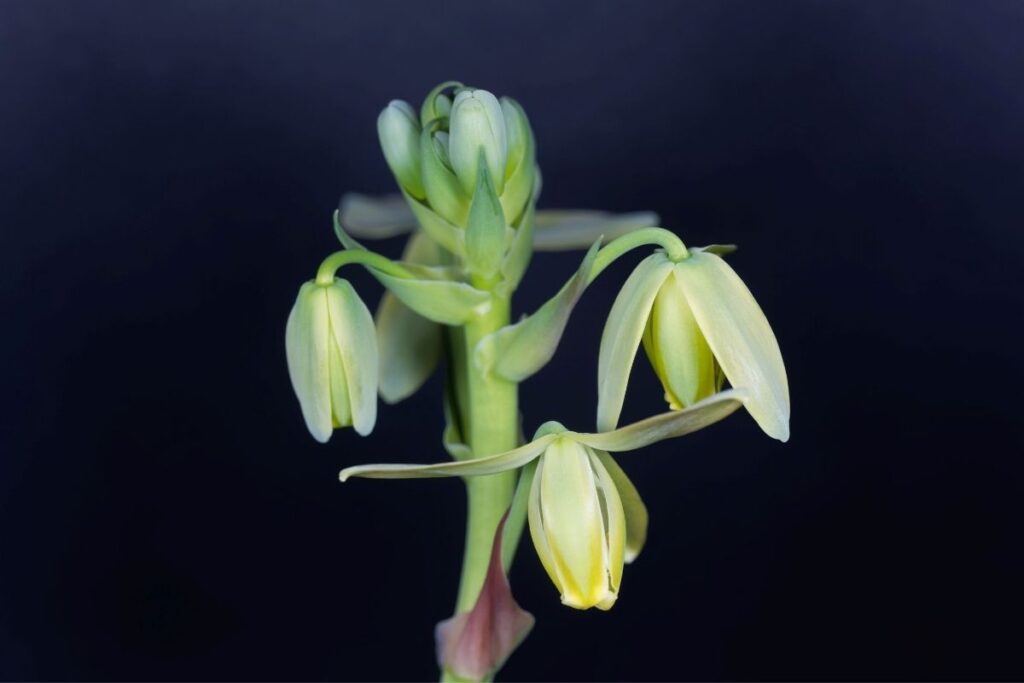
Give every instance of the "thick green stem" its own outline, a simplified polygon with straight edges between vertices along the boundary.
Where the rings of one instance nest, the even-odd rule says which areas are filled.
[[[464,438],[474,457],[490,455],[514,448],[519,444],[517,384],[495,377],[487,377],[474,366],[472,351],[481,338],[510,323],[509,302],[496,296],[490,312],[465,325],[465,361],[461,369],[465,378],[465,395],[458,397],[463,418]],[[467,478],[466,482],[468,498],[468,515],[465,553],[455,612],[471,610],[484,580],[497,525],[512,501],[518,472],[513,471],[493,475]]]

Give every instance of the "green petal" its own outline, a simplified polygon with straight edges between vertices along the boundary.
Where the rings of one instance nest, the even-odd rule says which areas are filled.
[[[607,241],[640,228],[658,225],[658,215],[653,212],[637,212],[620,214],[591,210],[537,210],[536,223],[535,248],[539,251],[555,251],[585,249],[597,239],[602,238]]]
[[[292,385],[298,399],[307,428],[317,441],[325,443],[329,440],[332,430],[332,418],[329,377],[329,342],[330,337],[325,288],[308,281],[301,288],[286,323],[285,340],[287,363]]]
[[[520,382],[538,371],[553,357],[573,308],[586,287],[592,263],[600,245],[596,242],[588,252],[577,272],[562,288],[558,293],[531,315],[515,324],[506,326],[482,339],[474,350],[474,361],[483,372],[491,373],[514,382]]]
[[[614,452],[635,450],[663,440],[684,435],[711,425],[732,413],[747,400],[747,392],[740,390],[732,389],[711,396],[684,410],[666,412],[611,431],[595,433],[573,433],[572,437],[579,442],[598,449]]]
[[[356,432],[364,436],[372,431],[376,419],[379,363],[376,334],[371,314],[350,284],[343,280],[336,280],[334,284],[326,288],[331,331],[343,363],[353,426]]]
[[[404,304],[388,290],[382,298],[375,317],[380,355],[380,396],[388,403],[396,403],[416,392],[432,373],[439,360],[442,346],[441,329],[438,324],[419,315]],[[436,263],[439,259],[438,246],[420,231],[410,238],[403,255],[403,260],[428,265]]]
[[[674,275],[670,274],[663,284],[654,302],[644,337],[644,343],[647,354],[666,392],[666,399],[673,409],[680,409],[693,404],[700,399],[715,393],[715,360],[693,314],[685,294]]]
[[[664,254],[655,253],[640,263],[627,280],[614,302],[603,332],[600,346],[598,376],[598,403],[597,426],[602,431],[614,428],[618,422],[624,399],[630,372],[654,299],[666,277],[672,272],[673,265]]]
[[[357,193],[347,193],[342,196],[339,206],[340,221],[353,236],[369,239],[384,239],[410,232],[416,227],[416,219],[404,196],[400,194],[383,195],[375,197]]]
[[[790,408],[787,376],[777,341],[763,312],[744,283],[725,261],[711,253],[696,252],[676,265],[676,276],[682,285],[704,336],[731,385],[748,392],[747,410],[766,434],[781,441],[788,441]]]
[[[627,564],[634,561],[641,551],[646,541],[649,517],[647,509],[634,485],[616,461],[605,451],[598,449],[593,449],[607,471],[619,495],[625,516],[625,550],[624,559]]]
[[[341,471],[339,479],[343,482],[352,477],[358,477],[382,479],[405,479],[489,475],[521,467],[539,456],[557,436],[548,435],[515,449],[494,455],[476,459],[427,465],[403,464],[380,464],[349,467]]]
[[[562,602],[570,606],[583,609],[595,606],[605,598],[608,591],[607,553],[601,509],[595,478],[586,449],[571,439],[562,437],[554,440],[546,450],[540,472],[540,505],[544,531],[562,588]]]
[[[563,585],[560,577],[556,569],[554,557],[547,539],[540,501],[541,483],[544,466],[543,460],[539,460],[536,465],[529,493],[528,510],[529,531],[536,551],[543,567],[561,596],[563,592]]]

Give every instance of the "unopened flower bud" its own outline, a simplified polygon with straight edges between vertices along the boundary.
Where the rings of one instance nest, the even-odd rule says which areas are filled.
[[[420,168],[420,130],[419,119],[412,107],[407,102],[393,99],[378,117],[377,125],[380,142],[386,161],[399,183],[409,194],[418,199],[425,197]]]
[[[365,436],[371,432],[375,423],[378,376],[378,347],[372,316],[351,285],[345,280],[336,279],[331,284],[305,283],[301,288],[286,324],[286,352],[289,375],[307,426],[314,438],[324,444],[329,440],[333,428],[353,426],[357,433]]]
[[[504,116],[501,106],[496,97],[488,91],[467,89],[458,92],[452,105],[449,127],[450,134],[449,147],[449,157],[453,168],[466,194],[472,194],[476,187],[481,148],[497,193],[501,194],[504,188],[505,172],[507,161],[507,143]]]

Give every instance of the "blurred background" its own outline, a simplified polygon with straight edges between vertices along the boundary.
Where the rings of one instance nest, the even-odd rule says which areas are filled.
[[[610,613],[564,609],[527,541],[511,573],[516,597],[539,618],[534,632],[504,670],[503,679],[979,679],[1024,677],[1022,610],[1022,206],[1024,182],[1024,4],[1017,2],[447,2],[149,2],[6,0],[0,4],[0,560],[0,679],[433,679],[433,624],[452,612],[462,542],[463,496],[458,480],[337,483],[337,471],[348,463],[443,460],[439,377],[408,401],[383,410],[369,439],[344,430],[322,447],[305,430],[284,363],[283,325],[299,285],[336,245],[329,217],[343,191],[393,191],[374,131],[377,113],[392,97],[419,101],[436,82],[452,78],[518,98],[529,114],[538,140],[545,208],[653,209],[691,245],[735,241],[741,248],[730,260],[768,314],[787,360],[793,404],[791,443],[772,442],[741,412],[707,431],[619,458],[650,506],[652,535],[642,557],[626,570],[620,600]],[[621,260],[586,292],[555,361],[521,389],[526,430],[552,418],[583,430],[594,424],[598,338],[612,300],[638,258]],[[579,254],[539,254],[520,293],[518,310],[533,310],[575,270]],[[662,411],[661,389],[645,360],[635,365],[625,418]],[[381,288],[354,269],[350,277],[372,307]]]

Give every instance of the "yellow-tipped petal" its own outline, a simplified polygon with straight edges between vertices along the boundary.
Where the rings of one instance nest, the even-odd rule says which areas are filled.
[[[614,429],[618,422],[625,396],[629,376],[637,349],[640,343],[653,302],[663,282],[672,271],[673,264],[664,254],[656,253],[641,262],[627,280],[614,303],[604,329],[600,345],[598,375],[598,400],[597,427],[602,431]]]
[[[563,604],[584,610],[595,606],[605,598],[608,592],[607,551],[600,503],[594,474],[585,449],[573,440],[563,437],[555,440],[545,452],[543,468],[540,474],[541,485],[540,500],[545,535],[551,550],[555,570],[561,583]]]
[[[348,390],[348,399],[351,410],[352,425],[357,433],[364,436],[372,432],[376,419],[379,358],[378,358],[377,339],[372,316],[352,286],[346,280],[337,280],[326,289],[331,333],[339,351],[344,368],[344,381]]]
[[[326,289],[308,281],[301,287],[286,324],[285,344],[288,369],[292,385],[298,399],[307,428],[317,441],[325,443],[329,440],[332,429],[332,416],[329,377],[329,322],[327,312]]]
[[[766,434],[781,441],[789,440],[790,402],[786,372],[778,343],[763,312],[744,283],[726,262],[712,253],[693,251],[689,257],[676,265],[675,276],[681,284],[703,334],[731,385],[748,393],[746,408]]]
[[[617,595],[621,581],[625,556],[625,550],[627,529],[624,508],[619,492],[613,479],[604,465],[604,459],[597,453],[590,449],[586,449],[597,481],[599,494],[603,499],[602,513],[605,531],[605,539],[607,547],[607,560],[608,588],[611,593]],[[597,606],[603,609],[610,608],[611,603],[606,607]],[[605,453],[605,457],[610,460],[610,456]]]

